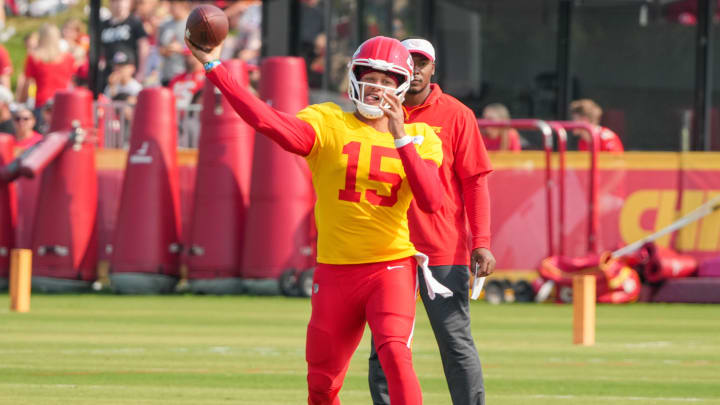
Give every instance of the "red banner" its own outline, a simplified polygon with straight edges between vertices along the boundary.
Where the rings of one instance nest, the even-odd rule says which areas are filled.
[[[720,193],[720,153],[656,153],[630,152],[623,155],[602,154],[599,163],[599,207],[600,221],[599,246],[601,250],[612,250],[633,242],[667,226],[683,215]],[[548,237],[544,177],[544,154],[540,152],[524,152],[519,154],[493,153],[491,157],[495,170],[489,179],[492,207],[492,246],[500,269],[524,270],[537,268],[541,260],[548,255],[547,241]],[[588,203],[588,155],[580,152],[569,152],[567,158],[564,240],[565,256],[583,256],[587,251]],[[675,234],[658,239],[659,246],[670,246],[682,252],[688,253],[701,260],[720,255],[720,212],[716,212],[684,228]],[[558,200],[557,192],[553,191],[554,205],[557,213]]]
[[[661,229],[716,195],[720,194],[720,153],[660,153],[628,152],[622,155],[601,154],[599,163],[600,183],[599,198],[600,220],[599,246],[601,250],[612,250],[630,243]],[[536,270],[543,259],[548,256],[548,239],[544,172],[544,153],[528,151],[519,153],[490,153],[495,170],[489,178],[492,208],[492,246],[500,270]],[[567,157],[564,253],[569,256],[583,256],[587,248],[588,206],[588,154],[570,151]],[[98,234],[101,259],[107,259],[104,248],[111,240],[117,214],[120,188],[126,156],[126,151],[104,149],[96,151],[99,186]],[[720,255],[720,212],[716,212],[658,241],[658,246],[669,246],[702,260]],[[189,223],[195,173],[196,151],[181,151],[179,155],[182,222],[185,229]],[[32,193],[38,192],[32,187],[19,187],[19,224],[29,224],[32,217]],[[29,238],[27,225],[18,227],[20,245]],[[557,220],[559,215],[557,189],[553,189],[553,198]],[[555,224],[556,240],[559,226]],[[553,179],[557,179],[556,167]]]

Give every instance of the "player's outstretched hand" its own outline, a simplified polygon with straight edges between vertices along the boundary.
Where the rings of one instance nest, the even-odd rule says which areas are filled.
[[[484,277],[488,276],[494,272],[496,261],[492,253],[488,249],[484,248],[477,248],[472,251],[471,256],[471,270],[473,271],[477,269],[476,277]]]
[[[395,139],[399,139],[405,136],[404,125],[404,113],[402,107],[402,99],[394,94],[383,92],[382,95],[382,100],[379,107],[383,110],[385,114],[389,119],[388,125],[389,130]],[[383,103],[387,103],[388,107],[383,107]]]
[[[204,64],[208,62],[220,59],[220,54],[222,46],[222,42],[217,46],[209,51],[205,51],[195,46],[185,37],[185,44],[190,50],[194,57],[200,62]]]

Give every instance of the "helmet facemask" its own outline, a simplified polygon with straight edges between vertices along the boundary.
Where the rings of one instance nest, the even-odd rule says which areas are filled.
[[[389,69],[380,69],[370,64],[360,63],[352,63],[348,71],[349,78],[348,97],[355,103],[357,111],[364,117],[370,119],[377,119],[382,117],[384,113],[380,106],[384,108],[389,108],[389,105],[381,99],[379,105],[371,105],[364,102],[366,89],[369,87],[379,88],[385,93],[391,93],[399,97],[401,102],[404,100],[404,96],[410,86],[410,78],[404,71],[396,72],[397,68]],[[355,74],[355,69],[359,66],[366,66],[382,72],[397,74],[405,78],[405,81],[400,83],[398,87],[394,88],[371,83],[368,83],[358,80]]]

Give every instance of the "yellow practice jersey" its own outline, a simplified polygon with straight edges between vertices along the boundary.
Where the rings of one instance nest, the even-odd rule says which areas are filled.
[[[317,198],[315,213],[318,232],[318,262],[329,264],[354,264],[387,261],[415,255],[416,250],[410,241],[407,214],[413,196],[391,134],[379,132],[358,119],[351,113],[344,112],[334,103],[324,103],[311,106],[299,112],[297,117],[312,125],[316,133],[315,144],[306,159],[312,172],[313,183]],[[439,167],[442,161],[442,148],[441,141],[429,126],[423,123],[405,124],[405,133],[414,138],[415,147],[421,157],[436,162]]]

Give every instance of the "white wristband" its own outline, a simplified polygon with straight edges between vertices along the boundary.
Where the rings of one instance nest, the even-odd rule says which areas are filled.
[[[413,142],[413,138],[407,135],[404,136],[398,139],[395,139],[394,142],[396,148],[400,148]]]

